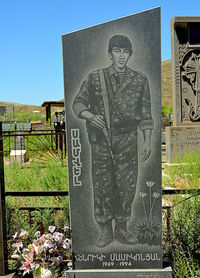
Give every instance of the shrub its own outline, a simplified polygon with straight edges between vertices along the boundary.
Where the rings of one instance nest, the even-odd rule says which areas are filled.
[[[200,196],[193,196],[191,198],[181,202],[172,208],[170,222],[170,237],[167,238],[167,231],[165,230],[163,231],[164,235],[164,239],[163,249],[164,253],[163,255],[163,259],[171,262],[172,264],[174,275],[173,277],[200,277],[197,273],[199,274],[200,268],[199,262],[200,242],[200,220],[199,216],[200,212]]]

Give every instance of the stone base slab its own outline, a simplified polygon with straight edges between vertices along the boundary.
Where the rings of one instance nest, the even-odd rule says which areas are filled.
[[[66,278],[172,278],[172,271],[171,267],[166,267],[168,268],[160,269],[145,269],[147,270],[141,269],[137,269],[131,270],[125,269],[105,270],[94,270],[90,269],[84,270],[68,270],[66,273]]]

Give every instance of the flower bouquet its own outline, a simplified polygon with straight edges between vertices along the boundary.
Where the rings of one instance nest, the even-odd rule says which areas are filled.
[[[15,248],[11,258],[17,260],[20,272],[22,270],[23,275],[32,273],[36,277],[56,277],[55,271],[62,267],[67,265],[68,260],[70,252],[71,241],[66,235],[69,231],[69,227],[65,227],[63,233],[58,232],[55,226],[49,226],[47,234],[41,234],[39,230],[35,233],[33,241],[30,243],[28,239],[28,232],[22,229],[21,231],[16,233],[13,237],[13,241],[12,247]]]

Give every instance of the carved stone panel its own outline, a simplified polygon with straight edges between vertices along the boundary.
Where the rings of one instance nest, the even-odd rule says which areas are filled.
[[[200,126],[200,17],[175,17],[171,22],[172,46],[172,72],[173,94],[173,122],[174,126],[186,126],[191,125]]]
[[[200,155],[200,127],[194,127],[196,126],[192,127],[166,127],[166,162],[168,163],[172,163],[177,161],[175,160],[182,158],[184,154],[186,154],[189,152],[196,152]]]

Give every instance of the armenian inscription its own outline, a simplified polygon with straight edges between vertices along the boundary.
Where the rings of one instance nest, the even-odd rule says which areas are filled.
[[[200,128],[196,127],[167,127],[166,130],[166,136],[167,146],[166,151],[167,151],[166,155],[167,163],[170,163],[175,161],[177,157],[182,157],[182,156],[190,151],[194,151],[198,153],[200,153]]]
[[[73,168],[72,172],[73,174],[73,186],[81,186],[81,184],[82,184],[80,179],[81,175],[82,166],[81,159],[81,149],[80,136],[79,129],[71,129],[71,137],[72,155],[72,162]]]

